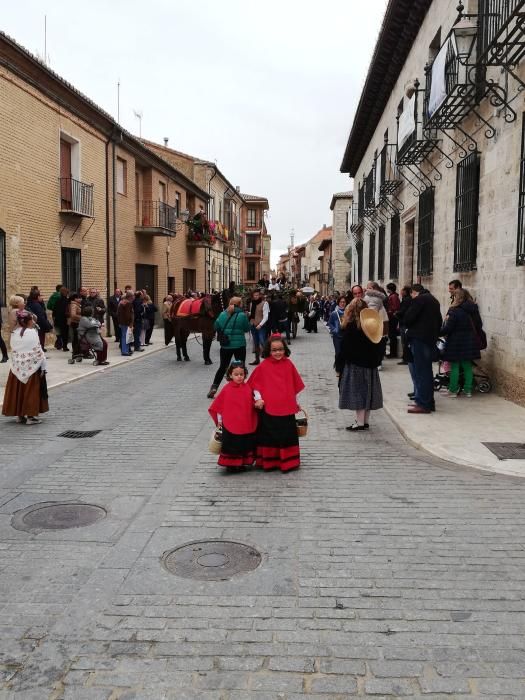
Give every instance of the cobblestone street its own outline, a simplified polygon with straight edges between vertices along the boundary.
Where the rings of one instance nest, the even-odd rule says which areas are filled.
[[[190,345],[192,363],[176,363],[173,347],[50,392],[50,411],[40,426],[25,427],[3,418],[0,433],[0,700],[163,700],[270,700],[369,698],[525,698],[525,615],[524,480],[442,463],[407,445],[383,411],[372,414],[371,431],[349,434],[350,414],[338,410],[331,343],[323,326],[317,336],[300,333],[291,352],[307,386],[301,401],[310,415],[309,435],[302,442],[302,467],[298,472],[222,474],[207,448],[211,427],[205,396],[219,357],[214,342],[214,368],[204,368],[198,345]],[[172,575],[163,564],[163,554],[186,543],[213,538],[249,544],[262,555],[260,567],[225,581],[199,581]],[[104,507],[108,516],[87,527],[37,531],[12,528],[13,515],[35,504],[56,501],[80,502]],[[101,430],[95,437],[73,440],[58,436],[65,430]]]

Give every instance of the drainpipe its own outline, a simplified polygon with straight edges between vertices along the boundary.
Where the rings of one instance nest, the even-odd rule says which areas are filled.
[[[106,315],[106,327],[109,331],[111,327],[110,322],[109,305],[109,301],[111,285],[110,254],[110,237],[109,224],[110,226],[109,213],[109,144],[111,139],[110,135],[105,144],[105,215],[106,237],[106,275],[107,297],[108,301]]]
[[[116,289],[117,283],[117,272],[116,267],[117,263],[116,240],[116,157],[115,140],[112,138],[112,206],[113,250],[113,276],[114,286]]]

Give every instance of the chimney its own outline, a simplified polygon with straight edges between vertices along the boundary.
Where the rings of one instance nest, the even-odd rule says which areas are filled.
[[[323,224],[323,230],[327,229],[326,228],[326,224]]]
[[[236,190],[239,194],[240,192],[240,186],[236,186]]]
[[[163,146],[168,147],[168,143],[169,139],[168,137],[165,137],[163,138],[164,144],[165,145]]]

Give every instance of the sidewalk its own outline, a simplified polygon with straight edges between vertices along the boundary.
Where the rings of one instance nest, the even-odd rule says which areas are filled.
[[[412,415],[407,413],[408,398],[407,393],[413,389],[407,367],[397,365],[397,360],[385,360],[383,364],[384,370],[381,374],[385,410],[405,438],[414,446],[447,461],[496,473],[525,477],[525,460],[500,460],[482,443],[487,442],[504,442],[525,443],[525,409],[493,393],[485,394],[474,393],[471,399],[463,397],[456,399],[445,398],[444,391],[436,393],[436,412],[429,415]]]
[[[107,338],[108,346],[108,360],[111,365],[103,366],[93,366],[93,360],[84,360],[79,363],[69,364],[67,360],[71,358],[71,354],[55,350],[53,346],[46,346],[47,352],[47,374],[48,388],[52,388],[81,379],[92,374],[106,371],[117,365],[136,361],[160,350],[165,349],[164,338],[164,332],[162,328],[155,328],[152,335],[152,345],[145,347],[143,353],[135,353],[130,357],[125,357],[121,355],[119,347],[112,337]],[[11,363],[0,364],[0,407],[3,400],[4,391]]]

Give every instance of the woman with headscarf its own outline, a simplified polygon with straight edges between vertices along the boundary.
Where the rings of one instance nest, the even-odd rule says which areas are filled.
[[[2,414],[6,416],[17,416],[17,423],[30,425],[40,423],[39,414],[48,411],[47,388],[45,380],[46,366],[46,360],[34,322],[33,314],[25,310],[18,310],[17,315],[17,326],[11,334],[11,367],[6,385],[2,409]]]

